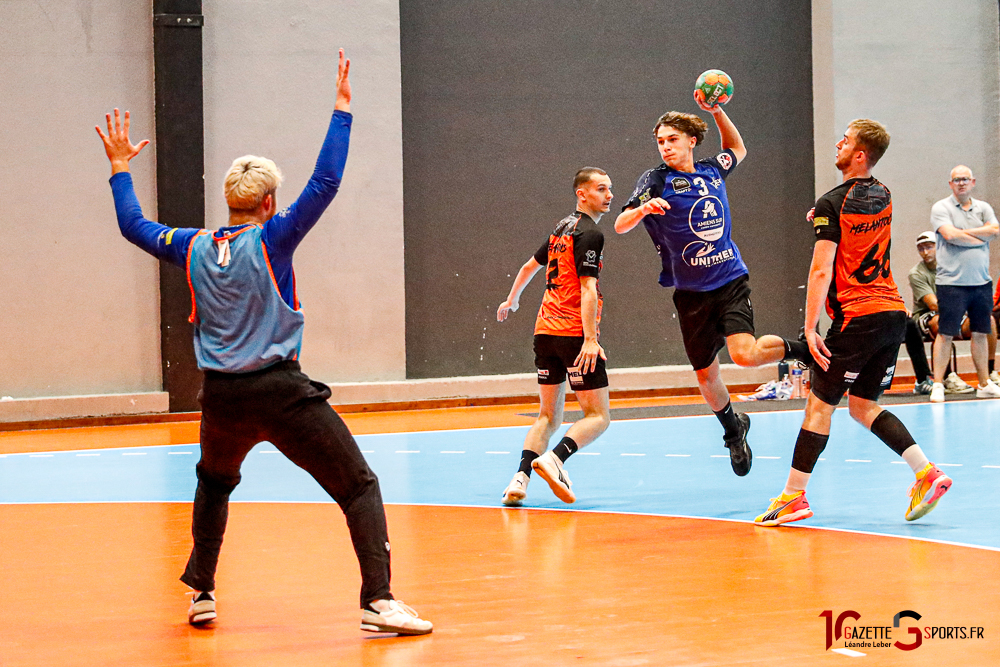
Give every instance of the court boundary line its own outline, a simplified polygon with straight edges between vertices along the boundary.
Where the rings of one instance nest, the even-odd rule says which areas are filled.
[[[727,522],[755,526],[763,530],[799,529],[804,530],[817,530],[923,542],[982,550],[1000,553],[1000,547],[996,547],[914,536],[900,535],[826,526],[802,525],[773,527],[759,526],[752,521],[719,517],[651,513],[631,511],[533,507],[512,508],[489,505],[384,502],[383,505],[405,507],[438,507],[468,509],[485,509],[510,512],[529,511],[599,514]],[[192,501],[164,500],[117,501],[40,501],[0,502],[0,507],[9,506],[42,505],[82,505],[143,504],[173,504],[192,505]],[[338,505],[332,500],[320,500],[230,500],[230,504],[287,504]]]

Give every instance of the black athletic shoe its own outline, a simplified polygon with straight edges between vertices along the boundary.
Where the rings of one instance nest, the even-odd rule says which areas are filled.
[[[742,477],[748,474],[752,465],[752,452],[747,442],[747,435],[750,429],[750,417],[745,413],[737,414],[737,418],[740,424],[740,432],[737,437],[729,438],[725,438],[725,445],[729,450],[730,454],[731,464],[735,474]]]

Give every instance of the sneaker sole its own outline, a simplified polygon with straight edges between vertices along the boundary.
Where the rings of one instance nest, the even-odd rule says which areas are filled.
[[[773,520],[758,522],[754,522],[760,526],[771,527],[779,525],[809,518],[813,516],[811,509],[805,509],[785,515]]]
[[[202,625],[217,619],[217,612],[207,612],[205,613],[197,614],[192,617],[189,617],[189,624],[194,625]]]
[[[384,633],[414,636],[430,634],[434,629],[420,630],[415,629],[373,625],[374,624],[361,623],[360,630],[369,632],[380,633]]]
[[[933,510],[940,499],[950,488],[953,482],[950,478],[943,476],[938,478],[925,495],[921,503],[904,517],[909,521],[913,521],[921,518]]]
[[[545,480],[556,497],[569,504],[574,503],[576,498],[572,491],[563,486],[558,480],[558,470],[554,478],[548,469],[539,463],[537,458],[532,464],[532,468]]]

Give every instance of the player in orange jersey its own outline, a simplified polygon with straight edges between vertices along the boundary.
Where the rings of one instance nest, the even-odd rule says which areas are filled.
[[[496,318],[503,323],[510,312],[517,311],[523,290],[539,270],[546,266],[546,289],[536,321],[534,347],[540,394],[539,416],[527,434],[518,471],[504,492],[502,503],[508,506],[520,506],[524,498],[532,470],[537,471],[561,500],[571,504],[576,498],[563,465],[569,456],[601,435],[610,423],[609,393],[604,351],[599,342],[599,325],[603,302],[598,285],[603,255],[604,237],[597,224],[609,208],[613,198],[611,180],[602,169],[587,167],[576,173],[573,186],[577,200],[576,211],[562,220],[534,255],[521,268],[506,300],[499,307]],[[572,425],[557,446],[547,453],[549,441],[562,423],[567,377],[585,416]]]
[[[812,388],[807,401],[804,420],[794,448],[790,472],[784,490],[754,522],[772,526],[813,516],[804,494],[812,471],[829,438],[832,414],[846,391],[851,416],[905,460],[916,475],[905,520],[916,520],[932,510],[953,482],[929,461],[899,418],[877,405],[877,399],[892,382],[898,351],[905,338],[906,310],[890,271],[892,204],[889,189],[870,174],[890,143],[885,126],[869,119],[852,120],[837,147],[836,167],[842,172],[843,183],[821,197],[810,214],[816,238],[808,283],[804,333],[814,360]],[[824,300],[833,323],[824,340],[816,330]]]

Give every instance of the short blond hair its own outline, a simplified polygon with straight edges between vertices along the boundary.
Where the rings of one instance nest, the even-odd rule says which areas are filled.
[[[857,143],[866,154],[868,168],[874,167],[884,154],[889,146],[890,142],[890,136],[885,126],[878,122],[870,119],[854,119],[848,126],[856,130]]]
[[[224,193],[229,208],[233,210],[256,210],[268,194],[273,195],[282,182],[282,174],[274,162],[269,159],[252,155],[248,155],[235,159],[226,175],[224,183]]]

